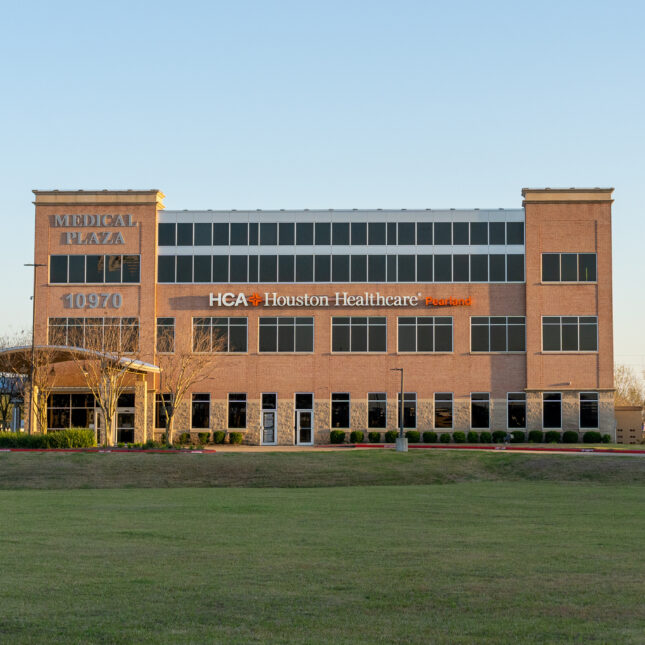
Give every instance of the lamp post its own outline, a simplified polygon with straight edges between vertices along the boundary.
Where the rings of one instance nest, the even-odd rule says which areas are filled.
[[[404,437],[403,429],[404,423],[404,372],[403,368],[391,368],[391,371],[398,371],[401,375],[400,394],[399,417],[399,436],[396,441],[396,450],[400,452],[408,452],[408,443],[407,438]]]
[[[36,278],[37,268],[46,266],[46,264],[40,263],[25,263],[24,266],[34,267],[33,276],[32,309],[32,327],[30,373],[30,387],[29,414],[28,433],[33,435],[33,430],[32,423],[35,415],[34,412],[34,384],[35,362],[35,300]]]

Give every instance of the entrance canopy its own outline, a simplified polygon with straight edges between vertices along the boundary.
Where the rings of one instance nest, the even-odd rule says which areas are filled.
[[[48,364],[67,362],[75,359],[90,360],[98,358],[112,360],[116,363],[127,367],[129,371],[141,373],[160,373],[160,368],[152,364],[130,358],[126,356],[119,356],[113,355],[108,352],[100,352],[77,347],[65,346],[36,345],[33,349],[36,353],[41,352],[46,352]],[[16,373],[30,373],[32,347],[28,345],[0,349],[0,371],[10,371]],[[9,365],[11,369],[6,369]]]

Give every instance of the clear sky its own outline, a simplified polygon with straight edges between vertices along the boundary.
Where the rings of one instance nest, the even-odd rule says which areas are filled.
[[[31,269],[22,266],[33,259],[33,189],[161,188],[167,208],[363,208],[520,207],[522,187],[615,186],[613,218],[615,340],[617,360],[645,369],[645,293],[643,201],[645,170],[645,2],[518,1],[346,0],[183,1],[37,2],[4,2],[0,24],[0,130],[3,250],[0,259],[3,292],[0,335],[31,323]]]

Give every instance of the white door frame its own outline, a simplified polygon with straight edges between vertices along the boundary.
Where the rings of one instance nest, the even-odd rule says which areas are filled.
[[[314,431],[313,414],[313,410],[296,410],[296,445],[314,445]],[[311,440],[308,442],[304,442],[300,441],[301,415],[306,414],[310,415],[310,426]]]
[[[262,409],[261,412],[261,445],[277,445],[277,410],[273,409]],[[273,419],[273,441],[269,442],[264,440],[265,416],[268,414],[272,415]]]

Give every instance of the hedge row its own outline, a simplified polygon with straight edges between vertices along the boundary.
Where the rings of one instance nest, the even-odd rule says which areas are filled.
[[[227,431],[214,431],[212,434],[212,442],[216,444],[223,444],[227,442]],[[244,435],[240,432],[228,432],[228,443],[237,445],[242,444]],[[178,438],[178,443],[181,445],[187,445],[193,443],[190,432],[181,432]],[[199,444],[204,445],[208,444],[211,440],[211,432],[197,432]]]
[[[37,449],[60,448],[87,448],[96,446],[96,438],[93,430],[84,428],[73,428],[65,430],[51,431],[47,434],[31,434],[8,432],[0,432],[0,448],[28,448]]]

